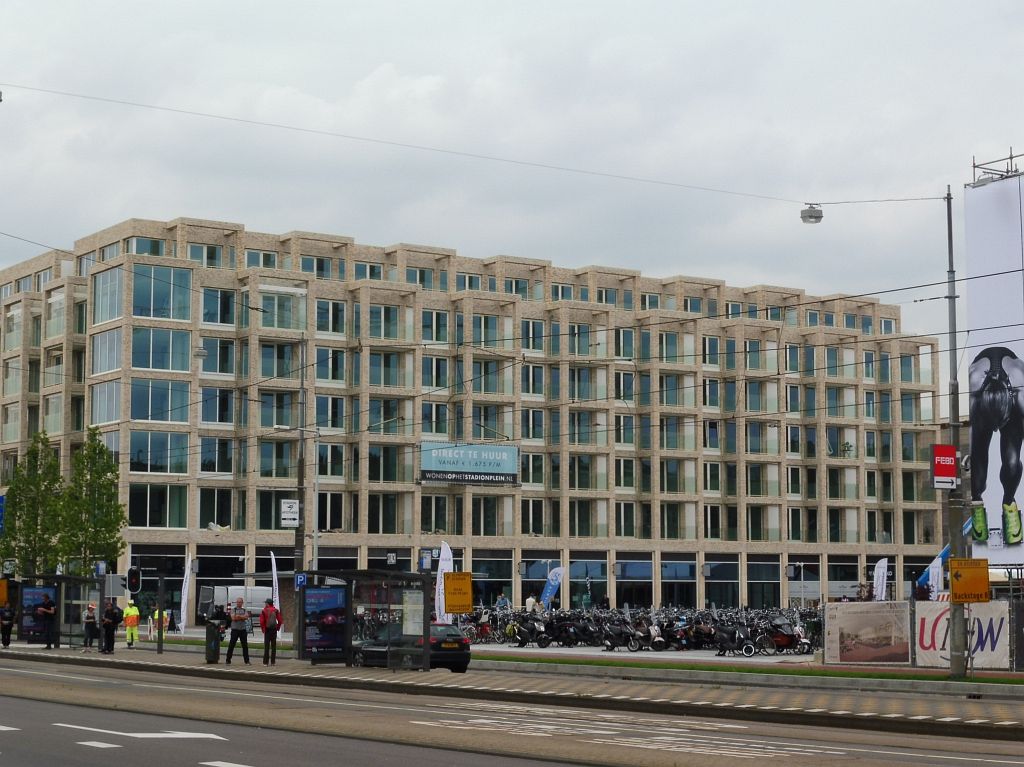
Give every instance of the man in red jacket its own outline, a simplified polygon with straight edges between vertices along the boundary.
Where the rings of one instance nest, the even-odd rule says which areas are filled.
[[[273,600],[268,598],[260,616],[260,626],[264,636],[264,646],[263,665],[275,665],[276,657],[277,636],[282,626],[282,618],[281,613],[274,605]]]

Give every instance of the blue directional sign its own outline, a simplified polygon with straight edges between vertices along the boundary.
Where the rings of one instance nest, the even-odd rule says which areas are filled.
[[[295,588],[296,590],[307,585],[307,573],[295,573]]]

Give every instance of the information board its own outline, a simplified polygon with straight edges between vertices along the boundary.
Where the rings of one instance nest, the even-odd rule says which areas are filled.
[[[991,597],[991,590],[989,578],[989,559],[955,558],[949,558],[949,565],[951,602],[960,604],[971,603],[989,602]]]
[[[472,612],[472,574],[468,572],[446,572],[444,576],[445,611],[450,614],[463,614]]]

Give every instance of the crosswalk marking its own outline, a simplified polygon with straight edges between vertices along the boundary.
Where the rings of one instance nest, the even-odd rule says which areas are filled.
[[[83,741],[76,744],[89,747],[100,748],[119,748],[123,746],[115,744],[108,743],[99,741]]]

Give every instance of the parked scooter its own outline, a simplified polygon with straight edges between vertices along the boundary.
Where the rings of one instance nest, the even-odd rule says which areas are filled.
[[[666,643],[657,624],[653,623],[648,624],[645,620],[640,620],[634,631],[635,645],[629,645],[630,651],[637,651],[641,649],[649,649],[657,651],[663,651],[666,647]]]
[[[609,622],[604,625],[603,629],[605,650],[609,651],[613,651],[621,647],[625,647],[633,651],[639,650],[639,642],[635,636],[633,628],[628,623],[622,622]]]
[[[728,654],[734,655],[738,653],[746,657],[752,657],[756,652],[755,645],[746,626],[740,625],[718,625],[715,629],[715,641],[718,647],[717,655],[722,656]]]
[[[543,620],[532,615],[528,614],[521,617],[515,624],[515,634],[517,646],[521,648],[530,643],[535,643],[542,649],[548,647],[553,639],[546,633]]]

